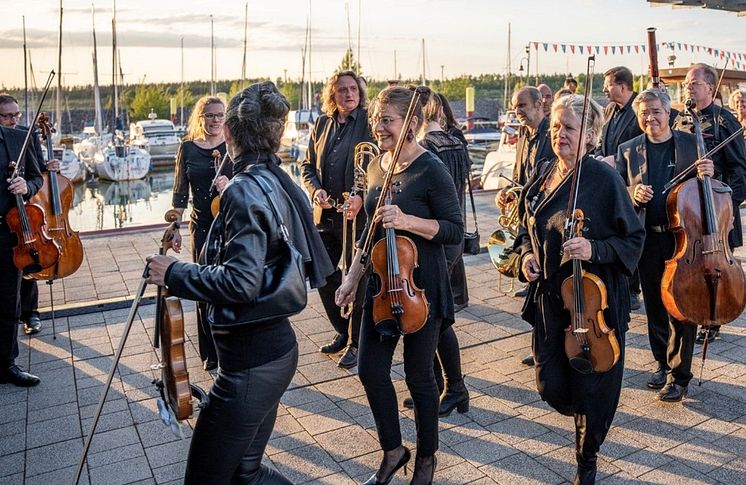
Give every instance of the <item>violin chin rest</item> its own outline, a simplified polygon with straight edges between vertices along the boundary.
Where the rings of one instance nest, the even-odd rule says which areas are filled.
[[[375,329],[380,336],[384,337],[397,337],[402,335],[400,324],[395,320],[391,319],[387,319],[376,323],[375,325]]]
[[[569,362],[572,368],[577,371],[583,374],[589,374],[593,372],[592,364],[588,359],[582,356],[577,356],[569,358]]]
[[[23,274],[26,275],[33,274],[41,272],[43,268],[42,268],[40,264],[34,263],[32,263],[24,268],[23,270]]]

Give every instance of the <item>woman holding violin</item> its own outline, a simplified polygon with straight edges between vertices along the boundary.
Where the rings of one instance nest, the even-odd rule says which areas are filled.
[[[276,471],[262,465],[262,457],[274,426],[280,399],[293,378],[298,360],[298,347],[294,333],[287,316],[273,316],[272,309],[262,309],[268,317],[260,322],[253,321],[257,311],[255,302],[262,294],[265,264],[290,256],[284,236],[289,239],[305,260],[305,271],[312,287],[324,286],[326,278],[334,269],[314,228],[310,205],[305,194],[279,166],[276,154],[290,105],[271,81],[250,85],[230,100],[225,119],[224,133],[228,151],[234,162],[234,177],[226,186],[221,196],[219,213],[205,243],[205,254],[211,264],[181,262],[170,256],[152,256],[148,258],[151,282],[167,286],[170,295],[207,302],[211,326],[220,364],[217,377],[209,395],[209,404],[200,413],[194,430],[187,462],[185,485],[238,483],[290,485],[290,481]],[[264,192],[271,188],[273,205]],[[281,231],[280,216],[288,232]]]
[[[372,227],[375,232],[370,236],[380,244],[385,244],[384,231],[396,233],[396,250],[402,254],[402,239],[409,238],[416,249],[414,261],[399,260],[399,269],[412,283],[403,292],[424,288],[424,298],[420,292],[424,324],[419,330],[403,335],[405,379],[414,402],[417,431],[417,454],[411,484],[432,483],[436,465],[435,453],[438,447],[438,423],[439,397],[433,369],[433,360],[441,331],[454,323],[454,310],[444,246],[459,244],[463,237],[463,222],[453,181],[442,163],[417,143],[415,136],[423,122],[422,105],[416,102],[412,107],[411,121],[406,127],[404,122],[415,93],[403,87],[388,87],[378,95],[370,123],[383,154],[372,161],[368,168],[368,188],[365,205],[368,221],[361,241],[365,241]],[[390,374],[393,354],[400,336],[384,324],[374,323],[374,309],[388,293],[380,290],[387,284],[387,277],[379,273],[380,267],[376,260],[376,247],[372,250],[375,273],[368,284],[361,326],[358,372],[373,413],[384,455],[378,470],[365,484],[384,484],[390,482],[394,474],[410,460],[412,453],[402,444],[396,393]],[[358,249],[347,277],[336,293],[336,304],[343,306],[351,302],[365,269],[362,249]],[[388,171],[390,172],[391,201],[379,204],[378,200]],[[401,143],[398,161],[392,162],[397,143]],[[386,252],[389,263],[394,256]]]
[[[225,105],[219,97],[204,96],[196,102],[189,119],[186,136],[180,146],[176,156],[176,165],[172,201],[173,206],[181,218],[191,193],[192,199],[192,209],[189,227],[191,236],[192,258],[196,263],[202,250],[209,229],[214,219],[211,209],[212,198],[222,192],[232,175],[231,164],[224,164],[220,176],[217,172],[221,159],[226,155],[226,146],[223,131],[225,119]],[[211,370],[217,367],[217,355],[206,320],[206,305],[202,302],[197,302],[197,325],[200,356],[205,370]],[[182,246],[181,237],[178,232],[173,243],[175,252],[180,252]]]
[[[644,233],[621,178],[611,167],[586,155],[597,145],[603,122],[603,112],[592,99],[587,106],[587,129],[581,128],[585,97],[570,94],[555,101],[551,113],[550,131],[553,150],[557,159],[542,166],[527,183],[519,205],[523,228],[515,242],[522,259],[522,280],[530,282],[522,317],[533,326],[533,347],[537,387],[542,399],[563,415],[574,417],[576,429],[577,484],[591,484],[595,482],[597,454],[611,425],[620,397],[624,358],[624,334],[628,327],[630,309],[627,282],[637,264],[642,248]],[[571,355],[566,349],[567,342],[588,334],[572,326],[573,316],[564,297],[563,282],[579,268],[591,276],[597,286],[592,292],[584,286],[577,296],[583,298],[586,309],[596,308],[603,316],[596,326],[584,330],[594,336],[602,334],[610,344],[615,336],[616,352],[608,368],[590,370],[590,363],[596,364],[596,349],[604,349],[601,344],[583,348],[583,355]],[[566,231],[566,223],[571,206],[582,211],[584,228],[573,234]],[[577,191],[573,190],[573,179],[578,168]],[[602,289],[606,300],[597,297]]]

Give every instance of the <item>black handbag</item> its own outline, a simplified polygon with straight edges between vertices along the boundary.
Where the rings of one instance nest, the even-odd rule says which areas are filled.
[[[303,257],[290,240],[287,228],[271,196],[273,191],[269,184],[260,176],[249,173],[246,174],[257,182],[266,198],[277,222],[285,248],[280,254],[265,263],[261,288],[259,294],[249,309],[244,305],[231,305],[221,308],[221,322],[210,321],[211,326],[219,329],[263,322],[293,316],[302,311],[307,306],[307,292]],[[227,314],[232,306],[241,307],[235,309],[237,320],[229,319]]]
[[[473,195],[471,180],[471,172],[468,172],[467,182],[469,190],[469,196],[471,203],[475,229],[474,232],[470,232],[466,231],[467,224],[466,209],[466,204],[464,207],[464,253],[467,254],[475,255],[479,254],[481,250],[480,243],[480,237],[478,227]]]

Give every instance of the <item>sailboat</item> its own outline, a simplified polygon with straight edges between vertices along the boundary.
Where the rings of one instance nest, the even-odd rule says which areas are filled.
[[[102,134],[102,123],[103,119],[98,79],[96,38],[94,21],[93,34],[94,97],[96,111],[94,129],[96,134],[87,140],[93,147],[84,153],[89,156],[92,151],[93,155],[89,160],[92,170],[98,178],[108,180],[116,181],[135,180],[144,178],[151,169],[151,157],[146,150],[128,144],[120,131]],[[118,53],[116,46],[116,2],[114,1],[112,25],[114,67],[117,65],[116,60]],[[115,123],[118,112],[116,93],[116,69],[114,69],[113,79],[115,115]],[[114,131],[115,126],[109,128]]]

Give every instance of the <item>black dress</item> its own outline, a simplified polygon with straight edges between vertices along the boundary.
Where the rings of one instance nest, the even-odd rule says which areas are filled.
[[[192,243],[192,260],[196,262],[204,244],[210,227],[214,219],[211,212],[211,202],[216,193],[211,190],[211,183],[215,176],[216,169],[212,154],[213,150],[218,150],[223,158],[226,152],[226,146],[225,141],[210,149],[200,148],[194,141],[189,140],[181,143],[177,152],[175,166],[175,175],[172,199],[173,207],[185,209],[189,200],[190,192],[192,197],[192,209],[189,227]],[[206,305],[202,302],[197,303],[197,322],[199,349],[201,360],[213,363],[217,362],[217,356],[211,333],[206,320]],[[232,163],[226,163],[221,174],[232,177]]]
[[[543,181],[552,169],[541,169],[528,183],[521,200],[520,211],[524,228],[516,240],[522,256],[532,251],[541,269],[541,277],[530,284],[523,312],[524,319],[533,325],[533,345],[537,386],[542,399],[564,415],[574,416],[576,428],[576,457],[581,470],[595,469],[597,453],[611,425],[620,395],[624,363],[624,336],[628,327],[630,307],[627,280],[637,265],[643,246],[644,230],[635,212],[621,177],[610,166],[586,156],[582,166],[577,207],[583,210],[587,219],[585,237],[591,241],[592,253],[591,259],[582,263],[585,270],[600,277],[605,285],[608,296],[608,308],[604,312],[606,324],[614,330],[621,349],[619,361],[606,373],[581,374],[571,367],[564,350],[564,330],[570,323],[569,313],[564,309],[560,292],[561,284],[572,273],[572,266],[561,252],[566,209],[570,193],[573,170],[551,193],[542,192]]]
[[[417,248],[420,267],[414,271],[414,283],[424,290],[430,306],[428,321],[420,331],[404,336],[404,365],[406,378],[417,412],[418,453],[423,456],[433,455],[438,447],[438,415],[439,397],[433,370],[433,360],[441,327],[452,324],[454,320],[453,300],[450,289],[444,245],[457,243],[463,239],[463,222],[453,181],[443,164],[428,151],[420,156],[403,172],[393,176],[393,201],[405,214],[439,221],[439,231],[431,240],[403,231],[396,233],[410,237]],[[378,277],[372,276],[369,281],[362,316],[358,372],[365,389],[376,423],[382,450],[389,451],[399,446],[401,441],[396,393],[390,375],[392,357],[399,337],[383,337],[376,331],[372,314],[372,296],[377,293]],[[368,189],[365,205],[369,226],[385,174],[381,168],[381,156],[368,166]],[[374,241],[383,238],[383,230],[378,228]],[[366,240],[367,226],[360,241]]]

